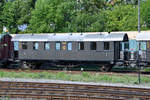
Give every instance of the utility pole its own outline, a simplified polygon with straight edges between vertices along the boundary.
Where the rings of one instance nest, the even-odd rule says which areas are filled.
[[[139,85],[141,82],[141,78],[140,75],[141,77],[140,72],[140,68],[141,70],[140,65],[140,55],[139,57],[140,53],[139,55],[140,51],[139,53],[140,49],[140,42],[137,44],[139,44],[138,49],[138,53],[137,57],[138,63],[138,81]],[[138,0],[138,34],[140,34],[140,0]]]

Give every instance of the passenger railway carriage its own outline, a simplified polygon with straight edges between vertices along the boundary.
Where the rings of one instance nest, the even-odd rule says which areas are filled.
[[[141,59],[139,59],[141,63],[143,63],[147,65],[148,64],[150,64],[150,33],[148,32],[143,32],[139,34],[138,34],[136,38],[137,41],[139,46],[138,45],[139,57]]]
[[[13,37],[12,40],[14,44],[14,54],[13,58],[20,61],[23,67],[38,67],[43,64],[46,63],[52,63],[58,65],[64,65],[68,66],[71,65],[90,64],[95,64],[100,65],[101,70],[106,71],[111,70],[112,66],[119,62],[121,62],[125,60],[128,60],[128,55],[125,48],[128,48],[128,46],[124,46],[128,43],[128,38],[127,34],[121,33],[113,33],[103,34],[99,33],[91,34],[83,34],[85,33],[78,34],[80,33],[76,34],[69,33],[67,34],[18,34]]]

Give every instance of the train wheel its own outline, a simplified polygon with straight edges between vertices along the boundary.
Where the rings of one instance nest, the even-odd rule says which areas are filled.
[[[26,69],[27,68],[26,63],[26,61],[21,61],[19,64],[19,68],[24,69]]]
[[[37,68],[36,67],[36,64],[32,63],[30,68],[33,69]]]
[[[36,64],[31,62],[26,62],[26,67],[27,65],[28,69],[35,69],[36,68]]]
[[[107,72],[111,70],[112,69],[112,65],[103,65],[100,67],[100,71],[105,72]]]
[[[28,62],[24,61],[21,61],[19,66],[20,66],[21,69],[31,69],[32,68],[32,64]]]

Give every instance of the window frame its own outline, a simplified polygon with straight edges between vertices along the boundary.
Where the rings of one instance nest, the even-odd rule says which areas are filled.
[[[90,42],[90,50],[97,50],[97,42]]]
[[[55,42],[55,49],[56,51],[60,51],[61,49],[61,42]],[[57,49],[57,44],[59,43],[60,44],[59,47],[59,49]]]
[[[19,41],[15,41],[13,42],[14,46],[14,51],[19,51]]]
[[[33,42],[33,50],[38,50],[39,48],[39,42]],[[36,45],[37,43],[37,47]]]
[[[51,46],[50,42],[44,42],[44,50],[47,50],[45,51],[50,50],[50,44]],[[46,44],[47,44],[47,45],[46,46]],[[48,46],[48,47],[47,48],[47,46]]]
[[[26,42],[21,42],[21,47],[23,50],[27,50],[28,48],[28,43]]]
[[[72,42],[67,42],[67,49],[68,51],[72,51]],[[71,44],[70,47],[69,49],[69,44]],[[71,48],[71,49],[70,50],[70,48]]]
[[[86,43],[82,42],[78,42],[78,50],[82,50],[80,51],[85,50],[85,45],[84,44]],[[82,46],[83,46],[83,47],[82,48]]]
[[[103,45],[104,46],[103,49],[106,50],[110,50],[110,42],[104,42]]]
[[[139,44],[138,48],[139,46],[139,50],[146,51],[147,49],[147,42],[143,41],[138,43]]]

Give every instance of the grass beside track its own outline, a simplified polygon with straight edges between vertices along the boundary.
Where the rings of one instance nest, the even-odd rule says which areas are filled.
[[[58,80],[73,81],[90,82],[100,82],[111,83],[115,83],[132,84],[138,84],[138,77],[134,75],[115,75],[111,74],[110,76],[110,74],[106,75],[108,74],[103,75],[96,73],[97,74],[92,74],[88,72],[83,72],[76,74],[71,74],[67,73],[64,71],[56,73],[47,72],[43,72],[33,73],[27,71],[23,72],[12,72],[0,71],[0,78],[24,78],[41,79],[51,79],[56,80],[54,79]],[[146,76],[141,76],[141,81],[143,84],[147,84],[150,85],[150,77]]]

